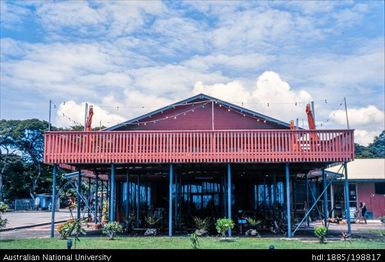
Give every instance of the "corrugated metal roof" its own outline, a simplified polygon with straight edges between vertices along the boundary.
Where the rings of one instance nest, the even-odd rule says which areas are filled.
[[[241,107],[219,99],[209,96],[205,94],[199,94],[194,96],[167,106],[151,112],[135,118],[113,126],[103,130],[108,131],[112,131],[127,125],[131,124],[140,120],[164,111],[170,109],[172,109],[175,105],[179,105],[201,99],[212,100],[218,103],[226,106],[230,108],[235,109],[246,114],[249,114],[267,121],[269,121],[288,128],[290,127],[290,124],[267,116],[245,108]]]
[[[381,180],[385,180],[385,157],[380,159],[356,159],[352,161],[347,164],[348,174],[348,178],[351,180],[365,180],[372,179]],[[337,172],[342,174],[344,171],[340,167],[340,165],[336,165],[325,170],[332,172]],[[341,170],[338,172],[339,169]]]

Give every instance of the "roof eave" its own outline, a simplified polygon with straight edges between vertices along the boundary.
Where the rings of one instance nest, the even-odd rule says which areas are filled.
[[[251,110],[242,107],[210,96],[202,93],[196,95],[186,99],[177,102],[161,108],[140,116],[121,123],[107,128],[103,129],[103,131],[112,131],[124,126],[131,124],[140,120],[141,119],[145,118],[172,108],[177,105],[188,103],[197,99],[207,99],[215,101],[226,106],[246,113],[263,119],[289,128],[291,125],[287,123],[274,118],[269,117]]]

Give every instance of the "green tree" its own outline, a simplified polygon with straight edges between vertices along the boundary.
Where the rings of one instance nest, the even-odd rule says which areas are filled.
[[[5,162],[4,159],[0,160],[0,168],[4,174],[3,183],[3,194],[4,198],[12,200],[18,198],[24,198],[29,196],[29,187],[31,183],[29,174],[30,170],[23,160],[19,155],[8,155]]]
[[[373,142],[367,146],[363,146],[358,144],[355,144],[355,149],[356,157],[359,158],[384,158],[385,156],[385,130],[383,131],[382,131],[380,135],[375,137]]]
[[[52,166],[43,164],[44,144],[44,134],[48,129],[48,122],[35,119],[29,119],[25,120],[0,120],[0,200],[5,197],[11,200],[18,198],[24,198],[28,196],[33,197],[34,192],[50,192],[52,183]],[[59,129],[53,126],[50,129],[54,131],[58,130],[65,131],[83,131],[83,126],[79,125],[68,128],[63,128]],[[58,169],[57,184],[60,185],[63,183],[63,171]],[[97,128],[93,130],[101,129]]]
[[[377,157],[381,158],[385,157],[385,129],[379,136],[375,137],[373,143],[372,142],[369,146],[369,149],[374,156]]]
[[[35,119],[29,119],[27,120],[2,120],[0,124],[1,134],[5,136],[10,140],[9,147],[16,149],[26,163],[34,171],[30,173],[31,181],[30,193],[31,197],[37,188],[41,177],[43,173],[44,133],[48,127],[48,122]]]

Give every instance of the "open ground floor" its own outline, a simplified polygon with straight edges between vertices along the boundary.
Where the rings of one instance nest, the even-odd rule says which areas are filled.
[[[321,221],[328,225],[331,221],[342,222],[346,225],[345,231],[351,232],[350,223],[355,214],[351,209],[356,204],[351,188],[346,179],[338,180],[338,176],[329,174],[324,170],[330,163],[271,163],[259,164],[255,163],[231,164],[189,163],[191,164],[134,164],[120,165],[78,166],[78,172],[73,173],[69,179],[73,181],[77,194],[77,204],[76,216],[86,218],[90,221],[100,223],[111,221],[119,221],[133,232],[143,232],[147,228],[157,228],[157,234],[183,235],[196,229],[196,218],[209,219],[208,233],[215,234],[215,220],[221,218],[231,218],[235,223],[235,228],[228,233],[241,236],[251,228],[248,222],[250,218],[258,221],[258,231],[290,237],[302,230],[308,228],[313,221]],[[92,170],[96,176],[88,176],[81,170]],[[61,201],[64,205],[67,201]]]

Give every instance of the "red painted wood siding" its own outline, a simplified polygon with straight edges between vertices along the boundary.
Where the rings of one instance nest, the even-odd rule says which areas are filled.
[[[375,187],[374,183],[357,183],[358,200],[357,202],[358,206],[360,202],[364,202],[366,204],[368,211],[374,212],[373,213],[373,217],[376,218],[383,216],[385,216],[385,195],[375,194]]]
[[[349,161],[354,158],[353,130],[319,130],[315,131],[305,130],[221,130],[209,131],[205,130],[197,131],[150,131],[110,131],[88,132],[45,132],[45,138],[44,163],[64,163],[68,164],[85,163],[183,163],[205,162],[212,163],[230,162],[237,163],[260,162],[267,163],[290,162],[316,162]],[[310,139],[314,133],[319,139],[315,141]]]
[[[146,122],[146,125],[142,124],[131,124],[118,129],[117,130],[212,130],[212,102],[208,101],[202,104],[198,104],[178,106],[173,109],[169,109],[163,112],[141,119],[140,122]],[[227,107],[214,103],[214,125],[215,129],[220,130],[247,129],[290,129],[286,127],[273,122],[268,122],[264,123],[262,118],[259,122],[257,118],[252,117],[246,113],[242,113],[232,108],[229,112]],[[185,112],[194,109],[194,112]],[[175,120],[174,116],[179,114]]]

